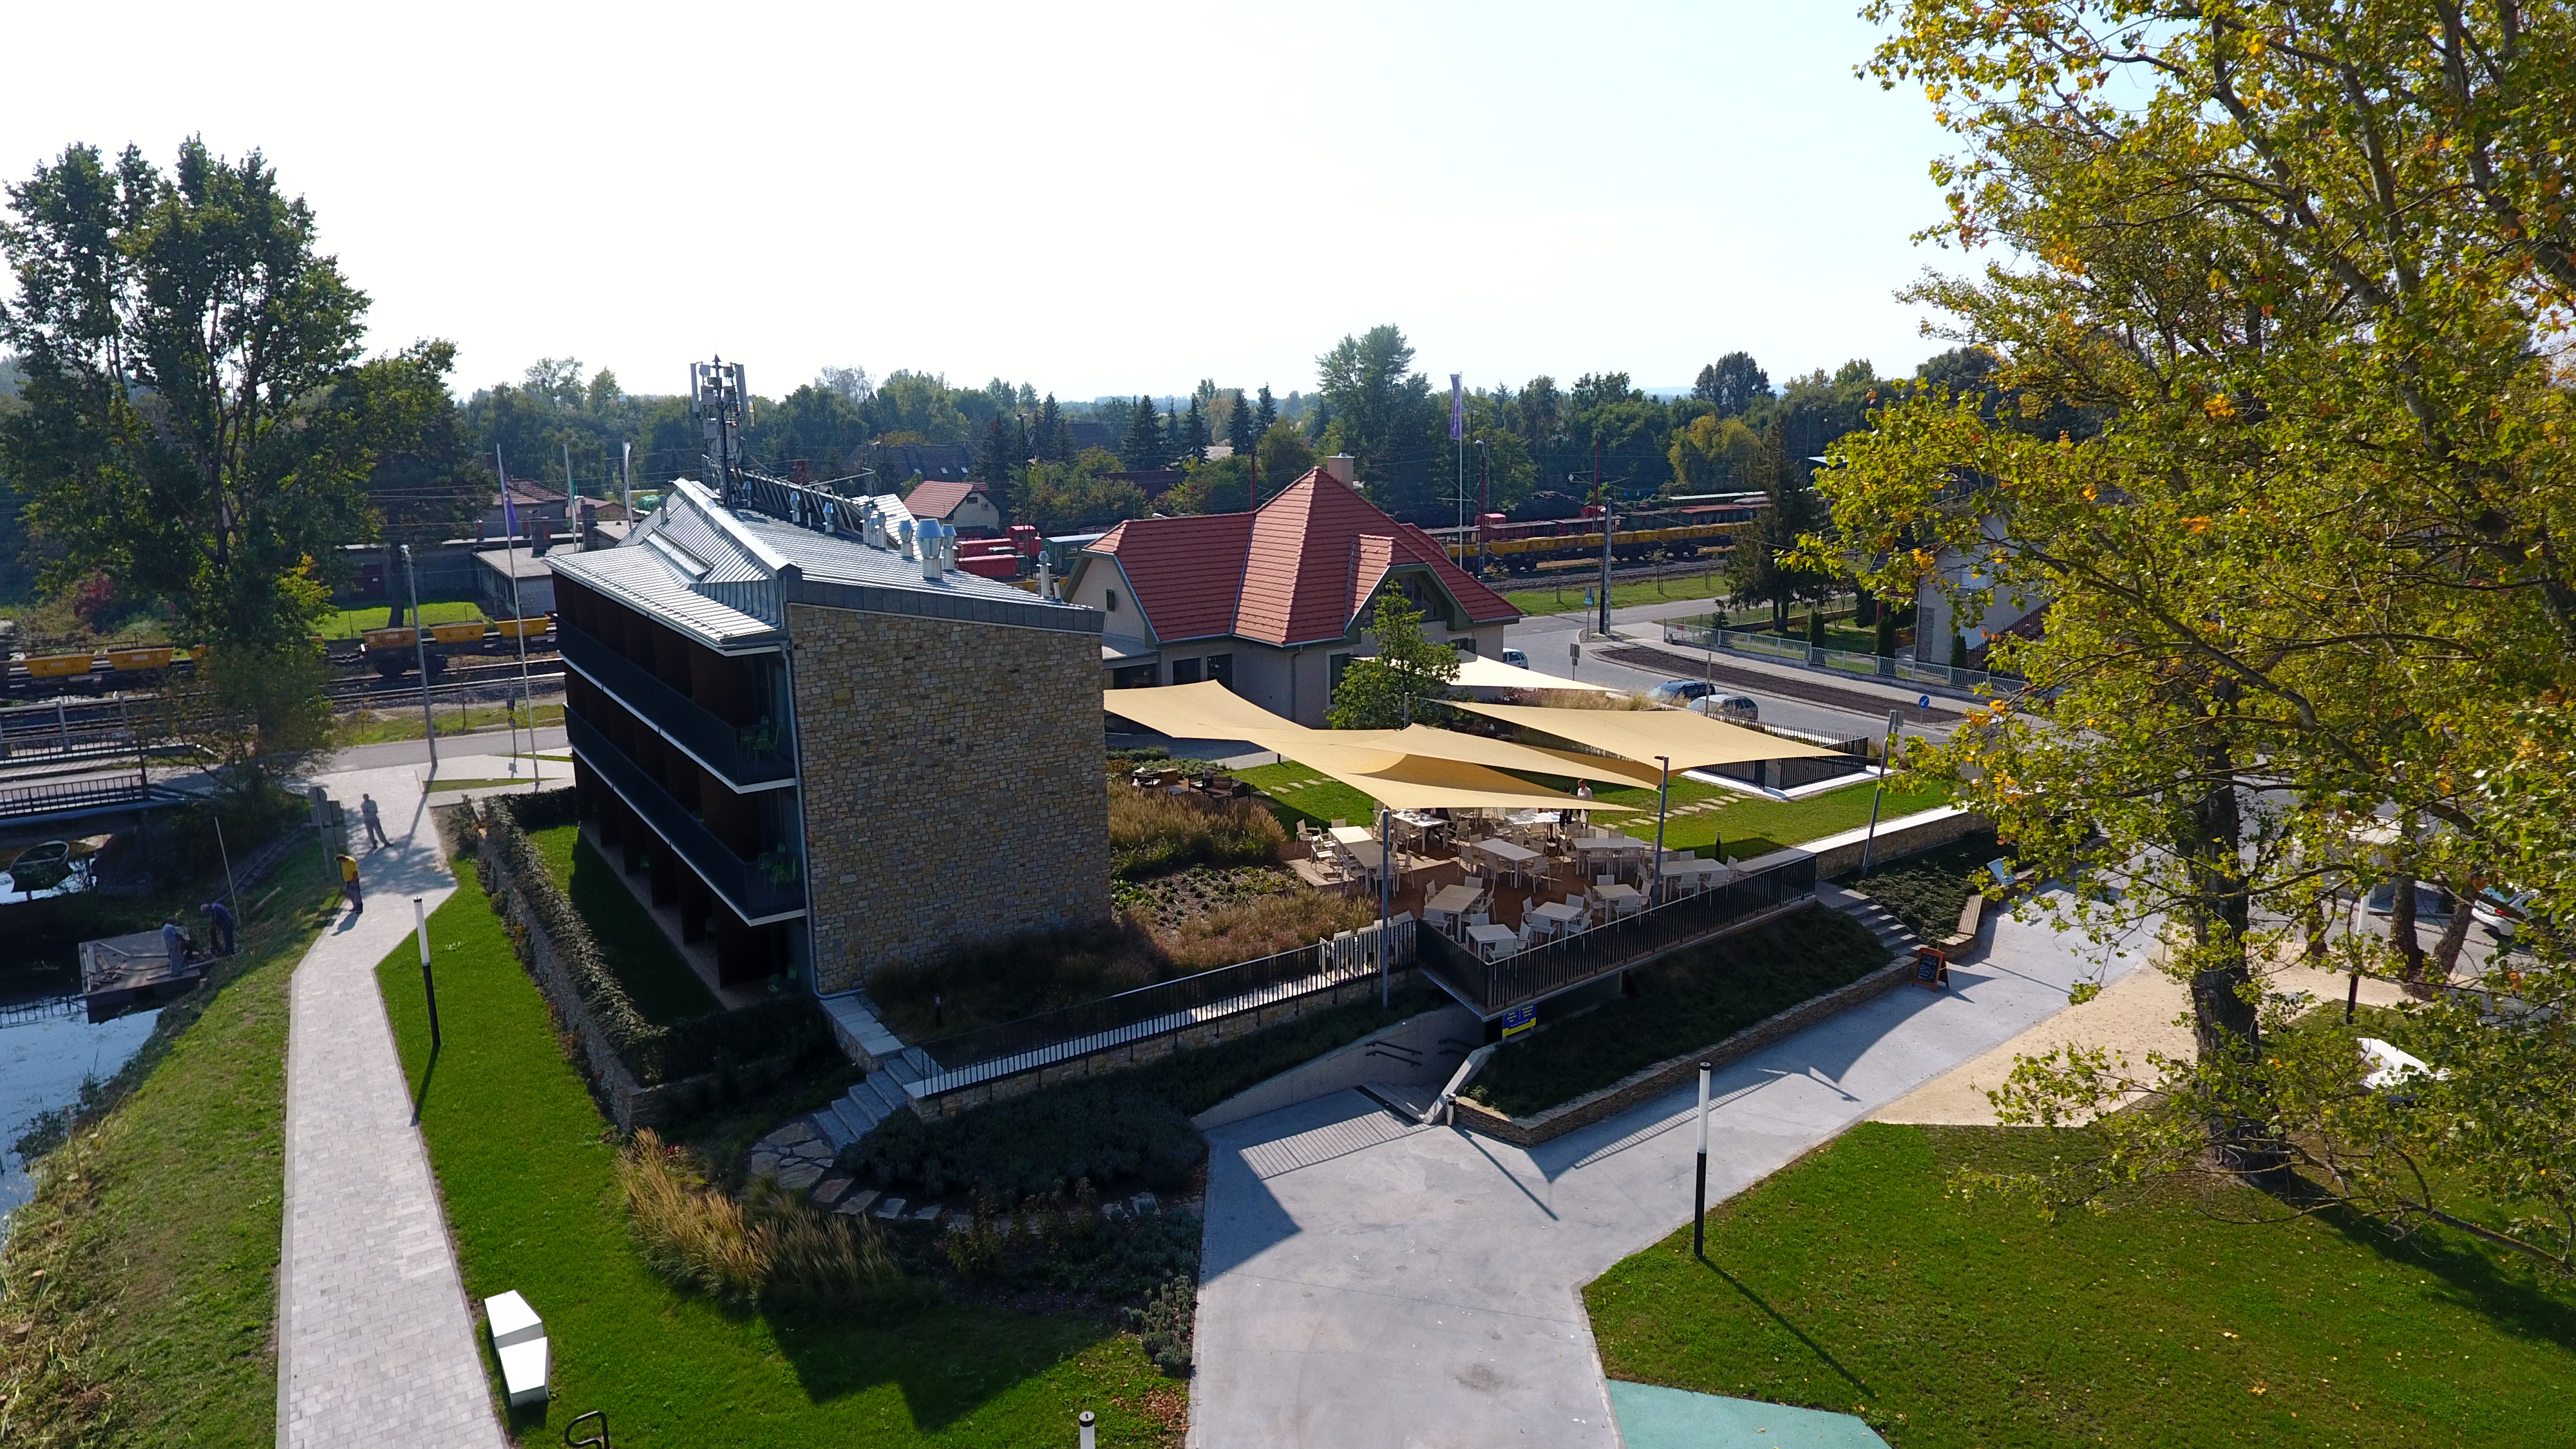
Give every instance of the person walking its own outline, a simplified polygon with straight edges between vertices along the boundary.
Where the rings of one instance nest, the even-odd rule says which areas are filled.
[[[362,794],[360,812],[371,850],[390,844],[381,826],[379,808],[370,795]]]
[[[363,901],[358,862],[353,855],[343,853],[338,858],[342,879],[343,892],[350,906],[352,915],[363,913]]]
[[[210,939],[215,955],[229,956],[234,951],[237,923],[233,914],[221,900],[207,902],[202,908],[210,923]]]

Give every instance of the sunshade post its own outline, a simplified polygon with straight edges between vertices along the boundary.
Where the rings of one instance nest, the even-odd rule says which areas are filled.
[[[1388,955],[1391,932],[1391,879],[1394,867],[1392,852],[1389,808],[1381,802],[1379,820],[1379,835],[1381,866],[1381,914],[1377,952],[1381,978],[1381,1010],[1388,1006],[1390,998]]]
[[[1663,860],[1670,774],[1670,756],[1657,756],[1660,769],[1658,804],[1658,815],[1652,876],[1649,892],[1649,904],[1660,904]]]
[[[1901,710],[1891,709],[1888,719],[1888,729],[1883,752],[1881,772],[1874,787],[1872,812],[1864,843],[1864,852],[1860,866],[1860,876],[1865,878],[1870,871],[1875,828],[1878,820],[1886,773],[1893,765],[1893,747],[1901,727]]]

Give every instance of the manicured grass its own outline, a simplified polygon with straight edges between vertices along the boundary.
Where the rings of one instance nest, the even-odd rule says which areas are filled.
[[[557,1043],[543,998],[516,961],[489,905],[469,887],[432,916],[444,1049],[432,1068],[416,958],[406,946],[378,969],[407,1074],[422,1096],[421,1123],[471,1298],[518,1289],[547,1321],[555,1398],[544,1414],[519,1414],[511,1426],[522,1444],[556,1444],[574,1413],[603,1408],[619,1445],[808,1446],[818,1444],[1009,1446],[1073,1442],[1075,1414],[1087,1407],[1100,1414],[1103,1445],[1176,1443],[1157,1412],[1177,1409],[1176,1386],[1153,1370],[1135,1341],[1089,1319],[947,1306],[879,1323],[836,1324],[729,1313],[670,1289],[648,1271],[632,1243],[613,1170],[613,1136]]]
[[[1677,776],[1670,785],[1669,806],[1674,809],[1716,799],[1718,808],[1668,818],[1665,833],[1667,849],[1704,851],[1723,837],[1726,859],[1742,859],[1863,826],[1869,821],[1874,785],[1863,783],[1793,801],[1776,801]],[[1302,818],[1321,826],[1336,818],[1373,827],[1377,806],[1368,796],[1291,761],[1234,772],[1277,802],[1285,824]],[[1635,813],[1603,814],[1598,820],[1644,840],[1654,839],[1656,794],[1653,789],[1596,786],[1597,802],[1634,806]],[[1927,785],[1888,792],[1879,807],[1882,822],[1947,803],[1947,787]],[[1574,780],[1534,775],[1533,783],[1570,793]]]
[[[243,927],[239,952],[197,991],[166,1006],[146,1046],[109,1087],[107,1111],[42,1160],[37,1196],[16,1217],[0,1265],[0,1443],[265,1444],[276,1436],[275,1281],[281,1246],[286,1042],[291,971],[331,912],[333,896],[318,859],[299,851],[260,892],[277,892]]]
[[[2243,1188],[2172,1184],[2139,1204],[2041,1222],[2026,1200],[1960,1190],[1961,1169],[2012,1170],[2069,1146],[2035,1130],[1864,1125],[1713,1213],[1704,1264],[1690,1258],[1688,1228],[1615,1267],[1585,1290],[1603,1363],[1610,1377],[1865,1414],[1896,1449],[2062,1445],[2543,1446],[2568,1442],[2564,1387],[2576,1374],[2576,1296],[2545,1289],[2439,1232],[2400,1243],[2367,1226],[2324,1219],[2245,1223],[2250,1213],[2282,1218],[2278,1205]]]
[[[1527,1116],[1614,1083],[1632,1072],[1723,1040],[1732,1033],[1887,965],[1888,955],[1870,932],[1841,912],[1814,907],[1777,922],[1632,971],[1636,995],[1620,997],[1505,1044],[1491,1060],[1467,1095],[1510,1116]]]
[[[640,906],[617,874],[617,867],[602,857],[574,823],[529,832],[529,839],[559,888],[564,890],[590,930],[613,974],[648,1022],[668,1027],[717,1010],[720,1004],[661,929]]]
[[[364,630],[387,628],[391,614],[391,605],[338,609],[320,617],[312,631],[327,639],[357,638]],[[420,608],[421,619],[430,625],[469,622],[485,617],[474,602],[428,600]],[[406,624],[413,623],[410,608],[405,605]]]
[[[432,706],[440,736],[518,727],[524,729],[532,713],[538,728],[562,726],[563,716],[562,702],[534,701],[531,711],[521,711],[514,705],[478,705],[459,707],[442,703]],[[416,701],[409,709],[398,705],[359,710],[338,718],[334,740],[341,747],[422,739],[427,734]]]
[[[1707,573],[1622,582],[1614,575],[1611,598],[1613,609],[1635,605],[1717,598],[1728,590],[1722,574],[1713,566]],[[1526,616],[1582,611],[1587,589],[1597,589],[1597,573],[1566,576],[1539,587],[1526,587],[1506,592],[1503,596]]]

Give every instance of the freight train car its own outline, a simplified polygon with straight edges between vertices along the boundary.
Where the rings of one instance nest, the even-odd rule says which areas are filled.
[[[1671,500],[1660,506],[1614,511],[1610,546],[1614,558],[1622,563],[1693,559],[1705,551],[1722,551],[1751,526],[1763,503],[1762,494],[1710,495]],[[1500,513],[1483,514],[1469,529],[1448,528],[1428,530],[1453,557],[1473,565],[1480,557],[1511,573],[1533,573],[1546,563],[1598,561],[1603,541],[1598,507],[1587,505],[1577,517],[1512,521]]]

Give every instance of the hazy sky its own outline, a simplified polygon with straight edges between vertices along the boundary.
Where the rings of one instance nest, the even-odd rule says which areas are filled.
[[[1908,241],[1941,207],[1925,163],[1945,147],[1920,97],[1852,78],[1873,37],[1849,1],[1646,5],[577,5],[302,6],[246,0],[228,5],[29,6],[8,22],[16,64],[0,114],[0,175],[15,181],[77,139],[167,159],[191,130],[228,155],[260,147],[319,214],[325,246],[374,300],[372,347],[442,335],[460,345],[459,391],[515,377],[540,355],[612,367],[631,392],[680,391],[686,362],[720,352],[774,396],[829,365],[926,369],[972,384],[998,373],[1072,399],[1219,384],[1312,389],[1315,357],[1344,333],[1395,322],[1436,381],[1462,370],[1473,385],[1623,368],[1642,386],[1686,385],[1705,361],[1742,347],[1780,378],[1861,356],[1900,372],[1937,348],[1893,290],[1959,257]]]

